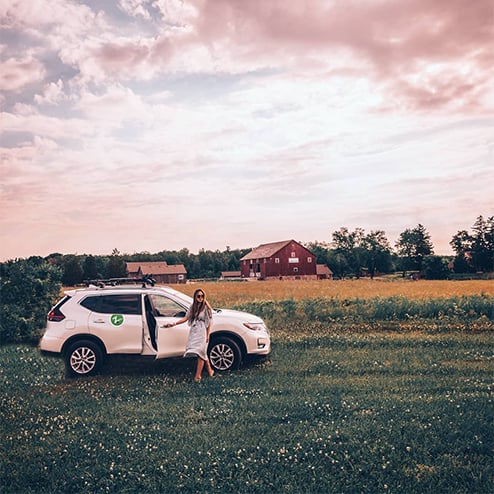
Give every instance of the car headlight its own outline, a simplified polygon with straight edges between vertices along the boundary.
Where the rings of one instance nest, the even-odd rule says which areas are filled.
[[[248,329],[256,331],[265,330],[265,325],[262,323],[243,323],[245,327],[249,328]]]

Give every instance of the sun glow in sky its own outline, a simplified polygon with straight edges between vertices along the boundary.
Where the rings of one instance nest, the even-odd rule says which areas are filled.
[[[343,227],[385,231],[392,245],[403,230],[423,224],[431,236],[437,254],[451,253],[449,242],[457,230],[470,229],[478,215],[494,216],[494,3],[490,0],[313,0],[288,2],[284,0],[122,0],[118,1],[6,0],[0,4],[0,260],[54,253],[110,254],[114,248],[126,253],[161,250],[246,248],[281,240],[330,242],[334,231]]]

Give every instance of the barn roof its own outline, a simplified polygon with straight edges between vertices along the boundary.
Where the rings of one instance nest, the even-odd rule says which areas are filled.
[[[240,261],[244,260],[270,258],[271,257],[278,252],[293,240],[291,240],[262,244],[252,250],[252,251],[241,258]]]
[[[317,264],[316,268],[317,272],[317,275],[332,275],[333,273],[329,267],[327,265],[323,264]]]
[[[168,265],[164,260],[160,262],[126,262],[128,273],[137,273],[140,268],[143,275],[159,275],[182,274],[186,274],[186,270],[183,264],[172,265]]]

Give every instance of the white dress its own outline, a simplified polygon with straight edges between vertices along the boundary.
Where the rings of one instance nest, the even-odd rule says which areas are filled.
[[[207,353],[207,348],[208,344],[206,340],[206,331],[212,319],[206,307],[199,315],[197,319],[190,324],[190,329],[184,357],[198,357],[206,361],[208,360]],[[191,310],[190,307],[186,315],[188,316]]]

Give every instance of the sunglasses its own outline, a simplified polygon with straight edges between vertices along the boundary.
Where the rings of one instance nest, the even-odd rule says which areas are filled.
[[[198,294],[197,293],[196,298],[200,299],[198,298],[204,298],[204,294]]]

